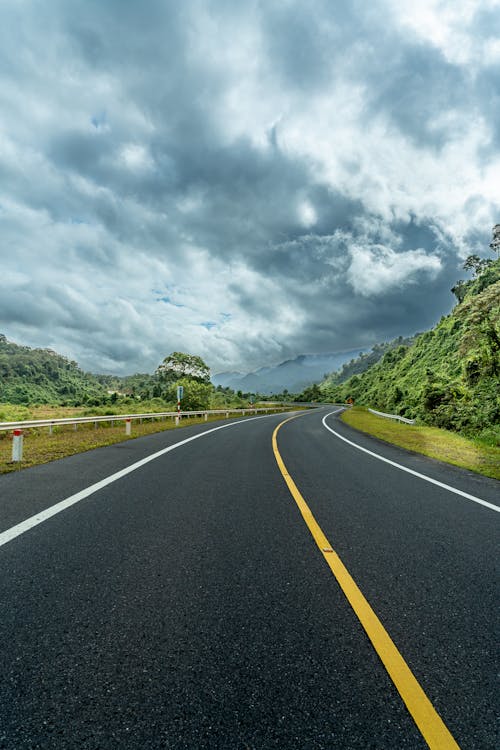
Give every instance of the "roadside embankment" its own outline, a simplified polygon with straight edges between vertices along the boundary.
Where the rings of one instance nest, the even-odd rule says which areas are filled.
[[[355,407],[344,412],[341,417],[344,422],[356,429],[398,446],[475,472],[496,479],[500,479],[500,448],[488,446],[449,431],[429,426],[402,424],[371,413],[361,407]]]

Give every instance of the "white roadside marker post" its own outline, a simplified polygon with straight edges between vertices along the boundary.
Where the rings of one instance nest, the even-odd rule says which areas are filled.
[[[183,396],[183,386],[178,385],[177,388],[177,415],[175,419],[175,423],[177,427],[179,425],[180,417],[181,404],[181,400]]]
[[[125,421],[126,431],[126,435],[130,435],[131,433],[131,419],[129,418],[128,417]]]
[[[204,421],[207,422],[208,420],[208,415],[206,412],[204,416]]]
[[[15,429],[13,432],[12,457],[12,462],[18,462],[22,461],[23,455],[23,432],[19,429]]]

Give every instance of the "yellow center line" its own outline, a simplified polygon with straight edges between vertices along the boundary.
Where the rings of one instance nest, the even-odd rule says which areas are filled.
[[[277,426],[273,433],[272,440],[273,450],[278,466],[293,497],[317,545],[355,613],[422,735],[431,750],[459,750],[459,747],[400,653],[389,635],[336,552],[333,549],[289,473],[278,450],[277,435],[280,428],[287,422],[297,417],[293,416],[285,420]]]

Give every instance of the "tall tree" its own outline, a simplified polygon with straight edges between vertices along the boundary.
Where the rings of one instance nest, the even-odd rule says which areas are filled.
[[[493,237],[492,241],[489,246],[494,252],[500,253],[500,224],[496,224],[493,228]]]
[[[472,270],[475,276],[479,275],[483,271],[490,265],[494,262],[489,259],[481,259],[477,254],[473,254],[468,256],[463,266],[464,270]]]
[[[170,383],[186,377],[200,382],[206,383],[210,382],[210,370],[202,358],[196,355],[180,352],[173,352],[164,359],[155,372],[163,382]]]

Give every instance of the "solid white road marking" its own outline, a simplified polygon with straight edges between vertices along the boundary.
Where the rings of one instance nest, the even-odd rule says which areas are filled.
[[[268,417],[278,415],[266,415],[240,420],[207,430],[199,434],[185,439],[146,457],[67,498],[8,529],[0,534],[0,547],[17,537],[92,494],[161,456],[186,444],[216,431],[258,419],[264,419]]]
[[[322,421],[324,427],[337,437],[352,446],[375,458],[428,482],[438,486],[446,490],[489,508],[500,513],[500,507],[446,484],[404,466],[388,459],[361,446],[346,438],[334,430],[326,424],[326,419],[341,410],[337,410],[326,415]]]

